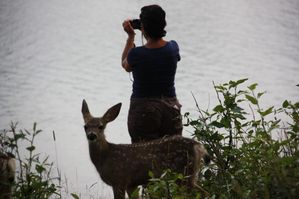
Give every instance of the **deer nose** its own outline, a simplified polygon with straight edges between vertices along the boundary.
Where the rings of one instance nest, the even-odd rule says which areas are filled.
[[[93,133],[89,133],[87,136],[88,140],[93,141],[98,137]]]

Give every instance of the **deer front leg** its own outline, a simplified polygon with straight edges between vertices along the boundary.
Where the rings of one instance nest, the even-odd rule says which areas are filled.
[[[117,186],[113,186],[114,199],[125,199],[125,188],[123,187]]]

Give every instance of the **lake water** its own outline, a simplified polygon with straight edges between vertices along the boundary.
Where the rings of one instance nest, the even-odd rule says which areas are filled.
[[[106,134],[108,140],[115,143],[129,143],[126,120],[132,83],[129,76],[120,66],[120,59],[126,36],[121,25],[124,19],[138,17],[141,6],[154,3],[160,4],[167,12],[167,39],[174,39],[179,43],[182,58],[178,66],[176,81],[177,95],[183,105],[182,113],[189,111],[195,113],[195,107],[191,91],[195,95],[201,108],[212,107],[215,102],[215,95],[212,82],[220,83],[249,77],[248,85],[257,82],[261,91],[266,90],[267,94],[264,98],[264,104],[278,106],[286,99],[299,101],[299,65],[299,0],[229,0],[225,1],[209,0],[178,0],[166,1],[124,0],[120,1],[100,0],[25,0],[0,0],[0,129],[8,128],[10,121],[18,121],[21,128],[31,129],[33,122],[37,122],[39,128],[43,129],[44,135],[39,138],[37,144],[42,154],[49,154],[61,170],[67,193],[74,192],[81,193],[83,198],[90,198],[90,194],[103,198],[112,198],[111,189],[102,184],[89,158],[86,138],[83,129],[83,122],[81,114],[81,104],[83,99],[87,100],[91,112],[95,115],[101,115],[111,106],[119,102],[124,103],[119,117],[107,127]],[[141,45],[140,33],[137,33],[136,44]],[[52,130],[56,135],[56,143],[52,137]],[[191,135],[185,130],[185,136]]]

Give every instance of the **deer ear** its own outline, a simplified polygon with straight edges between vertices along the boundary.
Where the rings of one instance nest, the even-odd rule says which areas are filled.
[[[117,104],[107,110],[103,117],[103,118],[107,123],[113,121],[119,114],[122,104],[120,103]]]
[[[84,122],[87,123],[92,117],[89,111],[88,106],[85,100],[85,98],[82,103],[82,107],[81,111],[83,115]]]

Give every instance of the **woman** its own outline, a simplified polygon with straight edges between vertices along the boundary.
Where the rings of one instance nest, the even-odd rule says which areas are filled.
[[[128,35],[127,41],[122,56],[122,67],[128,72],[132,72],[134,80],[128,117],[128,128],[132,143],[160,138],[169,135],[182,134],[182,120],[180,110],[181,105],[177,101],[174,83],[177,63],[180,59],[179,48],[175,40],[167,41],[163,39],[166,33],[164,29],[166,25],[165,12],[159,5],[150,5],[142,8],[140,16],[141,27],[140,29],[146,40],[146,44],[136,48],[134,44],[135,33],[129,19],[123,22],[123,26],[124,30]]]

